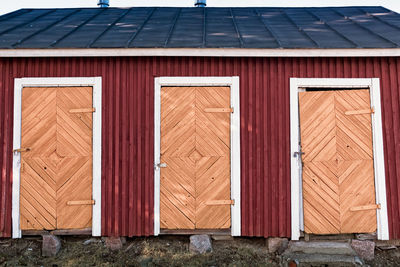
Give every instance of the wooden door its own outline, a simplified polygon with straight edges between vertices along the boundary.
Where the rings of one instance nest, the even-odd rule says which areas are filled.
[[[219,229],[230,228],[231,219],[230,210],[230,129],[230,87],[162,87],[161,92],[161,162],[166,164],[166,168],[161,168],[160,200],[161,229]]]
[[[376,231],[376,212],[373,161],[371,115],[371,111],[369,90],[333,90],[331,91],[309,91],[299,93],[301,142],[303,167],[303,193],[304,225],[306,233],[323,234],[354,233],[372,232]]]
[[[90,227],[92,215],[92,133],[92,87],[80,87],[30,88],[23,88],[22,99],[21,148],[29,148],[29,151],[21,152],[20,218],[21,230],[36,229],[80,229]]]

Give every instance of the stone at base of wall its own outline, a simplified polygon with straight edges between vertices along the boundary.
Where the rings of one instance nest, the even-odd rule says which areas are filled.
[[[201,254],[207,253],[213,251],[212,246],[211,239],[209,235],[193,235],[191,236],[190,237],[190,243],[189,248],[190,252]]]
[[[61,247],[61,243],[60,239],[56,236],[49,234],[45,235],[43,235],[42,250],[42,256],[51,257],[56,256],[59,251],[60,251]]]
[[[123,244],[123,240],[119,237],[106,237],[105,240],[105,246],[111,250],[118,250],[122,248]],[[126,238],[125,241],[126,243]]]
[[[266,240],[266,243],[268,250],[269,253],[273,253],[282,254],[288,247],[289,242],[287,238],[273,237],[271,237]]]
[[[359,256],[361,258],[365,260],[373,260],[374,258],[375,242],[367,240],[355,240],[354,238],[351,242],[351,246],[356,252]]]

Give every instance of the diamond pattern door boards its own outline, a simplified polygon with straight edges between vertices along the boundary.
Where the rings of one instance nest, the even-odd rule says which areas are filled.
[[[330,91],[309,91],[299,93],[301,142],[303,167],[303,191],[304,225],[306,233],[322,234],[355,233],[372,232],[376,231],[376,214],[372,143],[371,112],[369,90],[335,90]]]
[[[71,201],[92,200],[92,113],[81,112],[75,113],[70,111],[78,109],[92,107],[92,87],[82,87],[30,88],[23,88],[22,101],[21,147],[31,149],[26,152],[21,152],[20,222],[22,230],[41,229],[51,230],[56,229],[78,229],[91,227],[92,205],[71,205]]]
[[[230,205],[219,200],[230,200],[230,87],[163,87],[161,91],[161,162],[166,163],[166,167],[161,169],[160,207],[161,229],[221,229],[230,227]]]

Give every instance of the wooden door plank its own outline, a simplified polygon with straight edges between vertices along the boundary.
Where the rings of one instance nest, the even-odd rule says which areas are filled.
[[[330,161],[335,159],[336,153],[336,133],[335,124],[334,101],[334,96],[333,92],[322,92],[319,91],[315,92],[303,92],[299,93],[300,130],[301,144],[303,154],[302,158],[304,162],[313,161]]]
[[[55,229],[56,225],[56,193],[54,172],[53,165],[49,157],[54,153],[56,145],[56,88],[24,88],[22,95],[21,122],[21,147],[30,147],[29,151],[21,153],[21,163],[24,167],[21,173],[20,198],[20,223],[21,230],[32,230]]]
[[[195,210],[194,163],[189,157],[195,148],[195,119],[194,104],[195,96],[193,88],[175,87],[163,87],[161,91],[161,162],[166,163],[167,167],[161,169],[160,180],[160,227],[163,229],[194,229],[195,225]]]
[[[81,165],[72,165],[77,167],[72,171],[72,175],[67,178],[60,176],[60,181],[64,184],[58,183],[57,200],[57,229],[79,229],[86,228],[91,226],[92,210],[92,205],[68,205],[68,201],[79,201],[83,199],[92,199],[92,162],[90,157],[81,157],[76,160],[85,164]]]
[[[325,162],[307,162],[303,169],[303,196],[304,218],[304,223],[308,233],[323,234],[332,234],[340,232],[340,218],[338,182],[335,172],[336,161],[332,161],[329,165]]]
[[[371,110],[369,90],[339,90],[335,92],[335,101],[337,122],[338,142],[338,154],[341,158],[338,162],[338,173],[340,185],[341,233],[355,233],[372,232],[376,231],[377,226],[376,217],[376,211],[367,209],[353,212],[354,207],[363,207],[371,205],[375,205],[375,192],[373,162],[372,137],[371,114],[366,112],[356,114],[353,112],[349,114],[348,110],[357,110],[362,111]]]
[[[336,137],[336,128],[334,98],[334,92],[329,92],[317,91],[315,92],[303,92],[299,93],[300,134],[301,138],[301,147],[304,154],[302,157],[304,163],[303,170],[303,199],[304,225],[306,233],[323,234],[334,234],[340,232],[339,186],[338,179],[336,175],[337,170],[336,155],[337,146]]]
[[[230,200],[230,113],[221,113],[207,112],[208,109],[212,109],[217,106],[226,107],[230,105],[230,87],[200,87],[196,89],[196,150],[204,157],[196,162],[196,229],[221,229],[230,228],[231,222],[230,205],[208,205],[211,203],[217,203],[216,200]]]

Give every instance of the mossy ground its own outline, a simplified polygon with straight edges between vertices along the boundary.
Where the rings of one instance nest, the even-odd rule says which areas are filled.
[[[142,267],[161,266],[222,266],[279,266],[279,257],[267,253],[264,238],[238,238],[226,241],[213,241],[214,252],[202,255],[193,254],[189,252],[189,238],[181,236],[161,236],[163,237],[140,238],[128,238],[122,249],[118,251],[112,251],[105,247],[104,243],[101,238],[77,237],[61,237],[62,243],[62,249],[56,257],[41,257],[41,237],[27,237],[20,239],[0,239],[0,266],[41,266],[45,267],[78,266],[138,266]],[[400,248],[388,250],[375,249],[375,260],[366,262],[370,266],[400,266]],[[88,245],[83,244],[86,240],[90,240]]]
[[[84,245],[84,242],[91,238],[62,237],[62,249],[56,257],[41,257],[41,238],[25,238],[17,240],[5,239],[0,241],[0,266],[49,266],[53,267],[62,266],[178,266],[278,266],[278,260],[275,256],[267,253],[264,239],[251,239],[239,238],[232,241],[213,241],[213,252],[202,255],[193,254],[188,251],[189,241],[188,237],[167,237],[139,238],[128,238],[122,249],[118,251],[111,251],[104,246],[104,242],[100,239],[91,239],[90,244]]]

